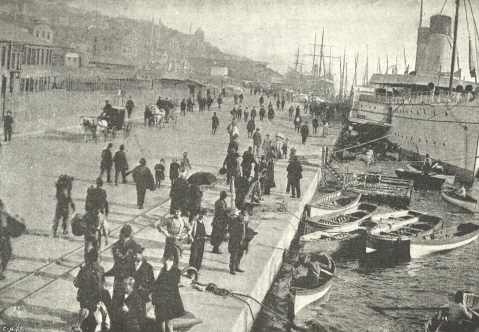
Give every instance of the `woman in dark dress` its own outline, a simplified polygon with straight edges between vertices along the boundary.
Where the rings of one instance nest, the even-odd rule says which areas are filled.
[[[173,319],[184,315],[185,311],[179,290],[179,284],[181,276],[181,272],[175,264],[173,255],[168,255],[165,259],[164,265],[158,277],[154,283],[152,293],[152,302],[155,308],[155,313],[156,321],[159,323],[161,332],[173,332]]]
[[[202,263],[204,251],[206,232],[204,222],[206,214],[206,209],[200,209],[199,215],[197,219],[193,221],[194,223],[192,227],[191,234],[191,238],[192,240],[190,252],[191,252],[189,261],[189,265],[193,267],[198,271],[200,270]]]

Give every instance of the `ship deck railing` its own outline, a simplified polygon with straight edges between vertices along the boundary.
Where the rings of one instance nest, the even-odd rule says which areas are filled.
[[[399,105],[436,104],[465,105],[475,105],[479,106],[479,98],[470,93],[462,94],[458,93],[453,95],[445,94],[438,94],[434,95],[430,94],[420,94],[397,96],[369,95],[359,95],[359,101],[378,103],[390,105]]]

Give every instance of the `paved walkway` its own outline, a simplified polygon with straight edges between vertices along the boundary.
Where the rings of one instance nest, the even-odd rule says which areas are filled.
[[[100,153],[102,146],[41,136],[37,138],[25,138],[11,144],[2,153],[0,179],[0,194],[5,200],[10,211],[17,211],[25,217],[30,233],[13,241],[15,257],[6,274],[7,280],[0,282],[0,318],[9,325],[18,323],[28,331],[69,331],[78,310],[76,291],[71,283],[83,258],[82,238],[52,239],[48,237],[54,206],[54,180],[59,174],[67,173],[75,176],[74,198],[79,210],[83,207],[86,189],[98,173],[96,156]],[[245,293],[261,300],[266,294],[281,263],[283,250],[288,247],[296,229],[297,219],[290,214],[278,211],[280,204],[285,203],[292,214],[299,216],[308,195],[306,188],[312,190],[317,179],[315,167],[306,167],[303,180],[304,200],[291,200],[285,194],[285,161],[277,161],[275,172],[276,187],[251,219],[251,225],[258,233],[241,265],[247,272],[233,276],[228,273],[228,254],[214,255],[207,244],[200,282],[213,282],[223,287]],[[209,134],[211,112],[189,114],[176,128],[156,129],[136,128],[135,134],[126,141],[131,165],[141,156],[146,156],[150,167],[162,157],[168,160],[188,150],[195,171],[204,170],[216,173],[223,159],[227,137],[224,131],[230,115],[224,110],[220,115],[221,126],[216,137]],[[137,240],[146,247],[145,255],[158,273],[165,239],[152,226],[158,218],[166,213],[169,205],[167,186],[148,194],[145,210],[136,210],[134,185],[105,186],[112,204],[110,219],[113,230],[110,244],[115,241],[120,227],[126,223],[132,224]],[[186,287],[181,290],[185,308],[204,321],[191,331],[242,331],[251,326],[252,320],[247,305],[232,298],[223,298]],[[313,164],[319,162],[320,145],[332,145],[335,139],[334,131],[328,138],[314,137],[304,146],[299,143],[300,138],[287,123],[285,113],[280,113],[273,123],[260,123],[263,134],[282,131],[297,148],[298,154],[318,159],[310,160]],[[226,188],[221,179],[218,185],[205,193],[204,205],[210,210],[209,219],[219,192]],[[105,246],[101,256],[103,265],[107,270],[112,264],[111,250]],[[245,150],[248,146],[243,124],[240,151]],[[181,265],[188,262],[189,251],[185,250]],[[250,301],[254,313],[260,309],[257,305]],[[116,146],[124,141],[114,141]]]

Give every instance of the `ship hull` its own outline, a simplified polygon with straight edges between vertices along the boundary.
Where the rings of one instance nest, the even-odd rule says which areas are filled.
[[[369,96],[368,100],[359,100],[353,106],[350,116],[350,122],[361,124],[362,127],[367,122],[372,126],[383,126],[386,130],[387,140],[399,148],[401,160],[422,160],[427,153],[434,159],[440,161],[448,173],[455,173],[462,182],[472,182],[476,163],[477,149],[479,134],[479,105],[434,103],[430,100],[417,101],[409,102],[403,99],[403,104],[392,98],[382,101],[378,100],[374,101],[375,96]]]

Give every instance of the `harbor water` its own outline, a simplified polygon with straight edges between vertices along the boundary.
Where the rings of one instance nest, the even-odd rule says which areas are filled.
[[[479,250],[479,240],[467,246],[450,252],[437,254],[409,261],[395,261],[390,258],[371,256],[366,259],[354,260],[345,258],[337,260],[337,277],[328,297],[324,302],[311,304],[301,312],[301,318],[309,322],[312,331],[424,331],[424,322],[435,312],[434,308],[447,304],[456,290],[476,291],[479,268],[477,261]],[[265,301],[268,307],[274,308],[275,313],[263,309],[254,328],[254,332],[273,331],[283,331],[287,329],[286,316],[288,305],[288,292],[291,279],[291,271],[296,260],[298,248],[292,247],[283,265],[281,270]],[[468,221],[478,221],[475,216],[442,200],[439,192],[415,191],[410,205],[411,209],[422,211],[442,217],[446,223],[453,224]],[[389,162],[376,164],[373,169],[389,175],[394,175],[394,169],[402,164]]]

